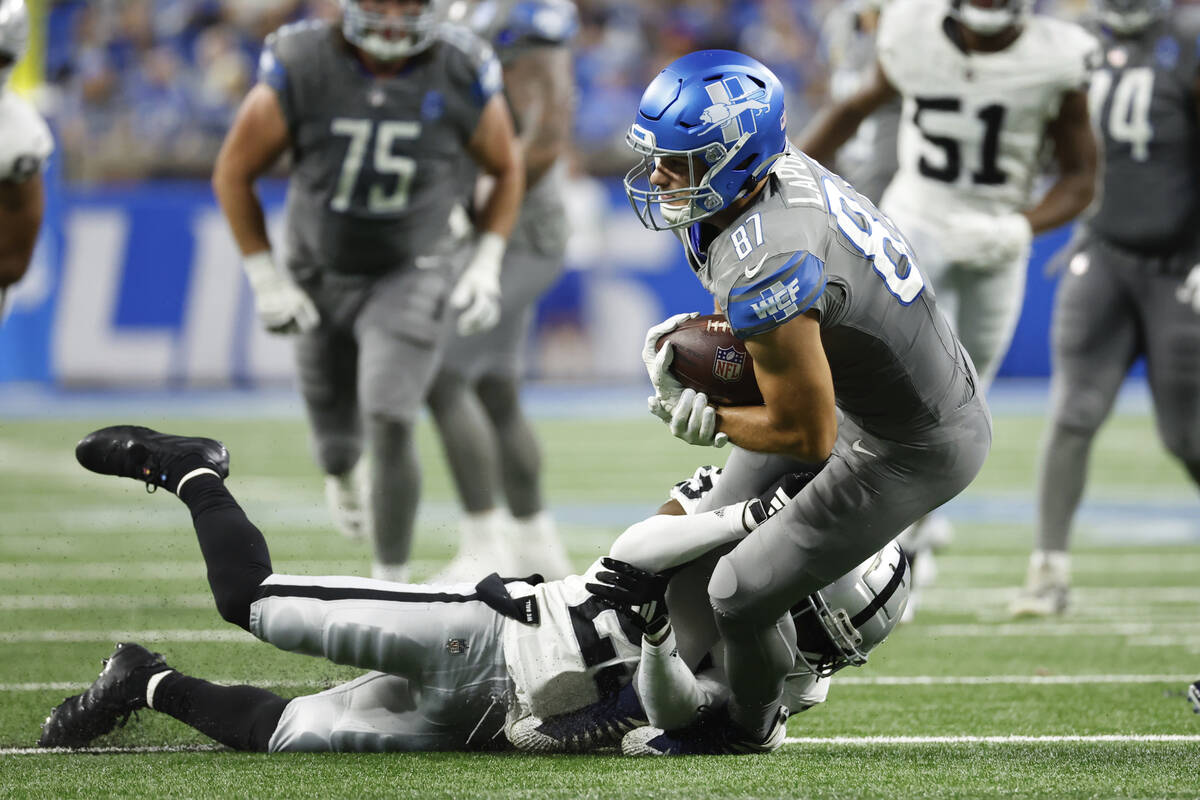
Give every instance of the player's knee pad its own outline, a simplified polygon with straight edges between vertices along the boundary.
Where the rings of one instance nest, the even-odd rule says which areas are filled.
[[[723,631],[727,628],[738,630],[744,630],[770,624],[778,615],[762,607],[762,596],[758,591],[761,581],[738,570],[734,560],[727,554],[718,561],[708,584],[709,599],[716,614],[719,626]]]
[[[332,698],[324,693],[294,698],[287,706],[270,739],[268,747],[270,752],[329,752],[332,748],[330,738],[332,728],[337,722],[344,709],[336,697]]]
[[[283,650],[317,656],[322,656],[322,637],[325,620],[325,611],[320,601],[304,598],[281,596],[271,596],[256,600],[251,607],[250,630],[255,636]]]

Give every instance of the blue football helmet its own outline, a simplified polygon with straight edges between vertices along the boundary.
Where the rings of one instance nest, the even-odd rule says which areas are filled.
[[[763,64],[743,54],[722,50],[694,51],[668,65],[647,87],[638,106],[637,116],[626,137],[626,143],[643,157],[627,174],[623,185],[635,213],[647,228],[661,230],[683,227],[718,212],[753,189],[788,146],[783,88],[778,78]],[[659,158],[676,157],[688,160],[689,186],[668,190],[662,189],[649,182]]]

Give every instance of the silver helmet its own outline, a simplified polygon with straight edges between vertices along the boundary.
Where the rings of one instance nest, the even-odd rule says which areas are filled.
[[[979,5],[973,0],[951,0],[951,14],[964,26],[975,33],[984,36],[997,34],[1009,27],[1020,25],[1030,13],[1031,5],[1030,0],[994,0],[988,5]]]
[[[19,62],[27,49],[29,36],[29,20],[24,0],[0,0],[0,90],[4,87],[17,62]]]
[[[1097,15],[1102,24],[1118,35],[1128,35],[1138,33],[1166,15],[1169,11],[1171,6],[1170,0],[1097,0]]]
[[[408,5],[420,5],[420,10],[413,13],[394,15],[366,9],[363,0],[339,0],[343,14],[342,31],[347,40],[370,55],[382,61],[391,61],[412,56],[428,48],[433,42],[437,26],[441,20],[443,0],[422,0]]]
[[[893,541],[842,577],[806,598],[791,611],[797,634],[798,668],[815,675],[827,676],[848,665],[858,666],[866,663],[868,653],[885,639],[896,625],[908,601],[911,582],[907,559],[899,545]]]

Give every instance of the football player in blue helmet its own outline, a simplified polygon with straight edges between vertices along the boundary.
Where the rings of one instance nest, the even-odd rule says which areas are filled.
[[[972,364],[927,288],[915,251],[891,220],[849,184],[788,143],[782,85],[767,67],[742,54],[716,50],[692,53],[668,65],[647,87],[626,140],[641,162],[626,176],[625,187],[633,209],[648,229],[674,229],[686,249],[689,264],[754,362],[762,405],[712,406],[704,393],[684,388],[671,373],[672,344],[655,349],[660,338],[691,315],[680,314],[649,330],[643,355],[655,392],[648,405],[678,439],[697,446],[733,445],[721,481],[699,507],[703,512],[757,495],[788,472],[816,473],[790,503],[689,583],[689,592],[704,593],[723,648],[731,700],[700,728],[672,731],[652,746],[656,754],[770,752],[784,741],[783,685],[801,657],[808,669],[825,673],[863,657],[855,613],[809,605],[795,622],[789,614],[797,603],[863,563],[910,524],[964,489],[979,471],[990,445],[990,421]],[[839,631],[837,653],[806,653],[797,636],[830,623]],[[680,638],[681,652],[695,644]],[[711,629],[688,638],[713,636]]]
[[[951,14],[965,27],[977,35],[985,37],[995,36],[1014,28],[1020,27],[1031,10],[1031,0],[951,0]]]
[[[349,42],[375,58],[385,62],[410,57],[428,48],[433,41],[435,29],[440,19],[442,2],[438,0],[340,0],[343,16],[342,33]]]
[[[1140,32],[1165,16],[1170,11],[1171,5],[1170,0],[1096,0],[1097,16],[1101,23],[1115,34],[1124,36]]]
[[[736,52],[710,49],[682,57],[663,70],[646,89],[625,142],[643,157],[625,176],[625,190],[636,213],[646,227],[655,230],[679,228],[706,218],[730,206],[755,188],[787,147],[783,87],[776,76],[756,60]],[[686,188],[661,188],[649,181],[660,160],[686,171],[689,178]]]

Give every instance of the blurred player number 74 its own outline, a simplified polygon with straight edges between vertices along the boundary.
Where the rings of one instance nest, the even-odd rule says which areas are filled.
[[[753,362],[743,343],[733,335],[729,323],[721,315],[707,315],[685,321],[676,328],[659,338],[655,349],[660,349],[667,342],[671,342],[674,353],[670,370],[683,386],[707,394],[711,404],[721,406],[758,405],[764,403],[756,381]]]

